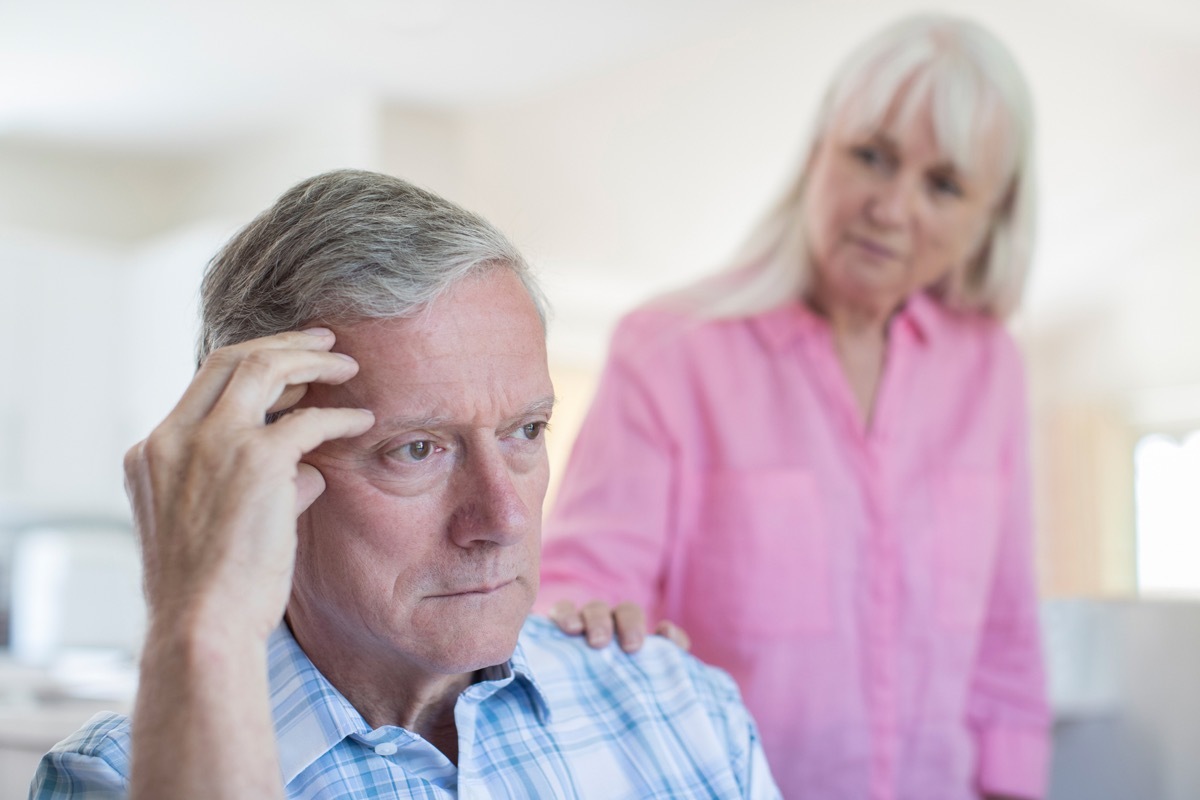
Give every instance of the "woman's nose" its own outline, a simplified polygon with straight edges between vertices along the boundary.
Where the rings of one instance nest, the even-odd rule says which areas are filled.
[[[867,211],[870,220],[881,227],[899,227],[907,224],[913,211],[917,196],[918,189],[914,181],[902,175],[896,175],[877,184],[869,197]]]

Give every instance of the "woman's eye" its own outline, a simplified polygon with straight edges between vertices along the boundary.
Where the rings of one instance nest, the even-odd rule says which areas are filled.
[[[935,192],[960,198],[963,194],[962,186],[956,178],[950,175],[935,175],[930,177],[930,185]]]
[[[859,160],[869,165],[877,162],[879,157],[877,151],[869,147],[856,147],[853,151],[854,156]]]
[[[520,437],[529,440],[535,440],[541,435],[546,428],[548,423],[544,422],[531,422],[522,426],[518,430]]]
[[[855,158],[865,165],[871,167],[877,167],[884,165],[884,157],[881,151],[877,147],[866,145],[854,147],[852,151]]]

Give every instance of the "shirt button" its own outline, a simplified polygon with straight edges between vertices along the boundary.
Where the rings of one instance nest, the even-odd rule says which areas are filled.
[[[384,756],[392,756],[398,751],[398,747],[392,742],[384,742],[374,747],[374,751],[377,755]]]

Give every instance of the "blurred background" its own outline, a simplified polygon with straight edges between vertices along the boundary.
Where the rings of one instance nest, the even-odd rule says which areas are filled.
[[[1009,44],[1032,84],[1037,110],[1041,198],[1039,245],[1026,301],[1013,326],[1027,358],[1033,414],[1041,587],[1056,716],[1055,798],[1200,798],[1200,603],[1200,131],[1200,5],[1193,0],[886,0],[343,0],[335,4],[254,0],[164,3],[147,0],[0,0],[0,648],[0,799],[22,796],[38,755],[100,708],[128,704],[144,617],[121,480],[121,455],[170,409],[192,373],[196,291],[203,266],[223,241],[294,182],[329,168],[358,167],[398,174],[480,212],[508,233],[538,268],[555,309],[549,341],[559,399],[551,445],[560,464],[590,399],[612,325],[620,314],[653,295],[718,269],[792,174],[819,98],[836,65],[860,40],[900,15],[933,8],[976,18]]]

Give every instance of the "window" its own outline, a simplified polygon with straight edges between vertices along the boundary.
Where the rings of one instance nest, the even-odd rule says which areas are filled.
[[[1200,431],[1194,431],[1181,439],[1155,434],[1143,437],[1136,446],[1134,455],[1137,546],[1137,575],[1139,591],[1143,594],[1183,594],[1200,595]]]

